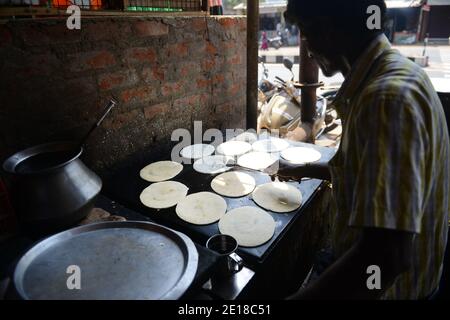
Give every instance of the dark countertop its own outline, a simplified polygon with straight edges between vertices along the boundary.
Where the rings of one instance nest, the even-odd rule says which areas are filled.
[[[34,240],[24,235],[18,235],[0,243],[0,282],[4,282],[8,278],[12,279],[15,266],[22,255],[35,244],[40,240]],[[196,297],[199,293],[203,285],[214,273],[215,265],[219,260],[219,256],[215,253],[201,245],[195,244],[199,255],[199,259],[197,272],[193,282],[188,290],[181,299],[191,299]],[[102,195],[100,195],[97,200],[96,206],[105,210],[114,215],[122,216],[129,220],[154,222],[147,217],[126,208]],[[15,299],[16,297],[14,293],[11,289],[11,280],[6,298]],[[0,300],[1,296],[1,284],[0,286]]]
[[[212,235],[219,233],[217,223],[206,226],[197,226],[184,222],[177,217],[173,208],[159,211],[149,209],[141,204],[139,200],[139,193],[150,184],[139,177],[139,170],[149,163],[163,159],[160,155],[140,155],[138,161],[131,159],[128,164],[113,172],[113,174],[104,180],[103,195],[98,198],[97,206],[113,214],[123,216],[128,220],[147,221],[155,222],[183,233],[190,237],[196,244],[199,255],[199,263],[197,273],[193,283],[183,298],[190,299],[197,297],[198,293],[202,293],[201,287],[214,274],[214,267],[218,260],[218,255],[205,248],[206,240]],[[293,184],[302,192],[303,198],[302,206],[296,211],[286,214],[279,214],[268,211],[276,221],[276,229],[274,237],[267,243],[256,248],[239,248],[237,253],[244,258],[245,265],[252,268],[256,271],[269,259],[281,244],[291,228],[307,210],[321,186],[323,181],[313,179]],[[19,236],[4,243],[0,243],[0,282],[6,277],[11,275],[20,256],[36,242],[23,236]],[[189,186],[189,193],[204,191],[211,191],[210,183],[214,176],[200,174],[194,171],[191,165],[185,165],[183,172],[173,180],[179,181]],[[290,142],[292,146],[305,146],[319,151],[322,155],[322,161],[326,162],[334,156],[335,150],[307,144]],[[256,206],[251,197],[247,196],[239,199],[225,198],[229,210],[246,205]],[[271,181],[270,177],[261,173],[248,172],[254,176],[258,185]],[[246,268],[249,273],[244,277],[246,281],[252,280],[254,272]],[[232,297],[239,297],[233,293]]]
[[[144,206],[139,199],[140,192],[151,184],[139,177],[139,171],[150,163],[161,160],[168,160],[168,158],[162,158],[156,155],[150,155],[146,157],[141,155],[139,160],[130,159],[127,164],[115,171],[113,175],[104,181],[104,191],[110,198],[115,199],[127,207],[149,217],[156,222],[186,234],[199,244],[205,244],[208,238],[219,233],[218,223],[202,226],[193,225],[182,220],[175,214],[175,207],[158,211]],[[255,268],[264,261],[295,220],[304,213],[323,181],[312,179],[299,183],[295,182],[289,183],[301,191],[303,198],[302,206],[294,212],[283,214],[267,211],[274,219],[276,223],[275,235],[267,243],[255,248],[239,248],[237,253],[243,257],[247,265]],[[213,192],[210,186],[211,181],[216,176],[198,173],[193,168],[193,164],[185,164],[182,172],[172,180],[181,182],[189,188],[189,194],[204,191]],[[322,156],[321,162],[328,162],[334,155],[334,149],[296,142],[288,141],[293,146],[301,146],[314,149],[320,152]],[[257,206],[250,196],[239,198],[223,198],[227,201],[228,211],[243,206]],[[270,177],[266,174],[255,172],[245,171],[254,177],[258,185],[270,182]]]

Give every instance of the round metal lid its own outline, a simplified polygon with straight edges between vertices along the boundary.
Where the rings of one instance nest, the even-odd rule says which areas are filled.
[[[106,300],[115,299],[128,300],[135,299],[139,300],[176,299],[180,298],[192,282],[197,271],[198,255],[195,245],[187,236],[167,228],[152,223],[127,221],[128,222],[116,222],[96,223],[71,229],[47,238],[33,247],[20,259],[14,274],[14,285],[23,299],[83,299],[92,300],[97,299]]]

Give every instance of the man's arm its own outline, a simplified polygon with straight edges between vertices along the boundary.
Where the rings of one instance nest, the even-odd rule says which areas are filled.
[[[288,299],[379,299],[394,282],[399,275],[409,269],[411,265],[412,250],[414,238],[414,233],[393,230],[373,228],[363,228],[361,232],[361,236],[358,242],[330,267],[327,270],[320,278],[309,287],[293,295]],[[367,274],[367,268],[372,265],[379,266],[381,273],[381,289],[369,290],[367,286],[367,280],[371,274]]]
[[[299,181],[303,178],[311,178],[330,181],[331,177],[330,171],[327,163],[315,163],[303,165],[292,165],[285,161],[281,160],[280,159],[278,172],[271,177],[273,181],[277,176],[280,181],[285,181],[292,180]]]

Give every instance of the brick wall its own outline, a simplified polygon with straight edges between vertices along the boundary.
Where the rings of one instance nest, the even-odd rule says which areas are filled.
[[[246,84],[246,22],[244,17],[117,17],[113,18],[87,18],[82,20],[81,30],[68,30],[64,19],[12,21],[0,25],[0,159],[24,147],[55,140],[78,139],[83,136],[102,111],[106,101],[113,94],[119,101],[120,105],[105,121],[102,127],[94,133],[88,144],[84,157],[85,162],[98,172],[103,172],[133,154],[169,145],[171,132],[178,128],[193,129],[193,120],[203,121],[203,128],[245,128]]]

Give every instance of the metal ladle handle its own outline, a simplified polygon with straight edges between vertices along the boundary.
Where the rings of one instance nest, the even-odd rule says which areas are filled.
[[[106,117],[114,107],[118,104],[116,100],[112,99],[108,102],[108,103],[105,108],[105,111],[95,124],[93,125],[89,131],[80,142],[79,147],[82,148],[85,144],[88,139],[94,130],[99,127]]]

